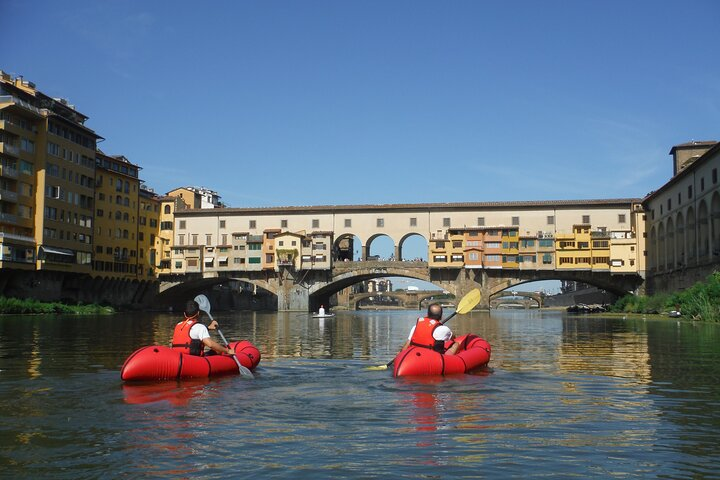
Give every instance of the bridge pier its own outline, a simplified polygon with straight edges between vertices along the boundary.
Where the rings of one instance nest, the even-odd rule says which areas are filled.
[[[277,307],[278,311],[299,311],[308,312],[310,308],[309,293],[307,289],[299,285],[292,282],[285,282],[278,288],[277,295]]]

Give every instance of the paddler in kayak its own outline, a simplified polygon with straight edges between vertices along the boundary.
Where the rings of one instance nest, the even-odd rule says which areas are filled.
[[[427,316],[418,318],[416,323],[411,330],[407,340],[400,351],[407,349],[411,345],[431,349],[445,355],[454,355],[459,348],[459,344],[454,342],[455,336],[450,328],[441,323],[442,315],[443,311],[441,305],[437,303],[432,303],[428,308]],[[454,340],[452,344],[446,351],[445,347],[446,341]]]
[[[200,311],[198,303],[194,300],[189,300],[186,305],[184,313],[184,319],[175,326],[171,347],[187,354],[199,356],[212,355],[225,353],[231,355],[235,353],[233,349],[222,345],[216,342],[210,337],[209,330],[215,330],[218,324],[214,319],[207,328],[199,319]],[[210,349],[206,354],[203,347],[207,347]]]

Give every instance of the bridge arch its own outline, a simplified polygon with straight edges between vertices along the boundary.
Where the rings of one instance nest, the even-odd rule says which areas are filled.
[[[678,255],[677,262],[679,266],[686,266],[687,258],[685,258],[685,253],[686,238],[685,221],[684,216],[681,210],[677,215],[675,221],[676,238],[675,243],[675,249]]]
[[[501,303],[502,299],[507,298],[512,298],[521,297],[532,300],[534,301],[538,308],[540,308],[543,306],[543,302],[542,295],[538,293],[532,292],[521,291],[517,291],[513,289],[507,289],[494,294],[490,299],[490,303],[491,307],[493,304],[497,305]]]
[[[696,217],[694,208],[692,206],[688,208],[686,221],[687,227],[687,234],[686,236],[688,261],[689,265],[696,265],[697,261],[696,254],[697,250],[696,245]]]
[[[700,201],[698,209],[698,221],[699,225],[698,234],[698,255],[700,259],[704,259],[709,254],[709,241],[710,237],[708,208],[705,199]]]
[[[422,309],[422,303],[429,299],[431,299],[440,295],[446,297],[442,290],[434,291],[411,291],[373,292],[359,293],[354,295],[349,307],[352,310],[360,309],[361,305],[365,300],[376,297],[383,297],[396,299],[402,303],[403,307],[410,309]]]
[[[362,241],[355,233],[344,233],[336,238],[333,244],[333,254],[336,261],[357,261],[362,258],[363,246]]]
[[[337,268],[332,278],[326,284],[317,284],[310,287],[309,292],[310,296],[323,295],[328,296],[357,283],[376,278],[393,277],[401,277],[410,278],[430,282],[428,266],[426,262],[404,262],[394,261],[392,262],[361,262],[356,262],[347,266],[346,268]]]
[[[665,235],[665,225],[661,222],[658,227],[658,264],[659,270],[665,270],[667,267],[666,242]]]
[[[648,237],[648,250],[647,267],[650,271],[657,270],[658,266],[658,261],[656,252],[658,251],[657,242],[657,238],[656,227],[653,225],[650,230]]]
[[[428,241],[426,237],[419,233],[411,232],[404,235],[399,241],[397,249],[398,254],[397,256],[399,260],[406,260],[411,261],[422,260],[427,261],[428,245]],[[406,250],[415,250],[420,249],[421,254],[412,258],[407,258],[405,254]]]
[[[674,269],[676,265],[675,256],[676,247],[675,232],[674,222],[672,217],[667,219],[667,231],[666,235],[667,247],[667,261],[669,269]]]
[[[391,236],[385,233],[376,233],[369,237],[366,244],[366,252],[365,260],[394,260],[397,256],[397,243]],[[384,256],[378,253],[378,249],[386,250],[390,253]],[[389,241],[389,245],[385,245],[388,243]]]

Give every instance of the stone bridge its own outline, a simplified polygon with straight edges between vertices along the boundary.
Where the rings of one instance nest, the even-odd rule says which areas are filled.
[[[351,310],[355,310],[359,308],[359,304],[365,300],[378,297],[397,299],[404,309],[420,309],[423,301],[438,296],[443,296],[444,301],[446,296],[442,291],[438,290],[418,291],[396,291],[370,292],[350,294],[348,299],[347,308]]]
[[[543,295],[539,293],[510,290],[504,290],[491,296],[490,301],[490,306],[495,307],[506,302],[506,301],[511,299],[515,300],[513,303],[524,306],[525,309],[530,308],[530,304],[534,304],[539,308],[543,308]],[[518,297],[522,297],[522,300],[516,300]]]
[[[642,284],[642,278],[637,274],[612,275],[608,272],[536,270],[482,269],[430,269],[425,261],[349,261],[335,263],[331,270],[305,271],[292,271],[283,269],[279,271],[233,272],[176,275],[162,279],[158,300],[167,304],[177,304],[179,298],[186,298],[191,295],[203,292],[215,285],[234,280],[240,280],[268,292],[277,298],[276,309],[282,311],[314,311],[321,305],[331,305],[330,298],[337,295],[337,304],[349,306],[349,298],[339,298],[350,294],[348,287],[359,282],[376,278],[397,277],[411,278],[429,282],[460,299],[473,288],[479,288],[482,294],[479,308],[489,308],[491,298],[501,292],[520,284],[540,280],[566,280],[582,282],[603,289],[621,296],[634,291]]]

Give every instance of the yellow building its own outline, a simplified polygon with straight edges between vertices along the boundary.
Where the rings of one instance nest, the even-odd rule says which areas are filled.
[[[449,266],[449,262],[451,245],[448,233],[446,232],[439,231],[431,234],[431,238],[429,244],[428,266],[431,268],[446,268]]]
[[[275,237],[281,233],[281,229],[267,229],[263,232],[262,255],[262,270],[275,270],[276,265],[275,262]]]
[[[138,279],[143,280],[155,279],[156,275],[157,266],[159,262],[160,246],[158,241],[159,235],[159,225],[161,202],[160,197],[141,183],[139,190],[138,231]]]
[[[155,249],[157,253],[154,263],[157,275],[166,274],[170,274],[172,270],[172,247],[175,243],[174,234],[174,215],[176,211],[188,209],[188,205],[183,201],[181,197],[165,196],[159,198],[159,231],[155,241]]]
[[[278,271],[283,268],[294,270],[299,270],[301,263],[301,254],[303,243],[305,236],[299,233],[283,232],[277,234],[274,239],[276,256],[276,265],[275,270]]]
[[[95,179],[96,187],[95,191],[96,199],[93,275],[107,278],[138,279],[138,224],[139,190],[140,182],[138,177],[139,167],[131,163],[124,156],[109,156],[98,150],[97,154]]]
[[[557,257],[556,269],[561,270],[587,270],[591,269],[592,261],[590,224],[578,224],[573,226],[572,233],[556,233],[555,239],[556,259]]]
[[[601,230],[591,231],[591,267],[593,271],[606,272],[610,270],[610,245],[611,237],[610,233],[603,229]]]
[[[501,230],[502,260],[502,268],[507,269],[517,269],[519,265],[518,263],[519,243],[518,228],[504,228]]]
[[[192,209],[196,209],[219,208],[224,206],[220,200],[221,197],[215,191],[202,187],[193,187],[189,186],[175,189],[167,193],[167,196],[178,197],[182,199],[184,203]]]
[[[519,246],[517,259],[519,268],[522,269],[536,270],[538,262],[538,240],[537,235],[523,234],[519,236]]]
[[[93,130],[83,126],[87,118],[64,99],[54,99],[37,90],[34,84],[0,71],[0,164],[2,168],[0,183],[0,236],[3,268],[8,260],[12,262],[12,268],[29,268],[33,261],[35,269],[79,273],[91,273],[94,202],[93,197],[96,141],[100,138]]]

